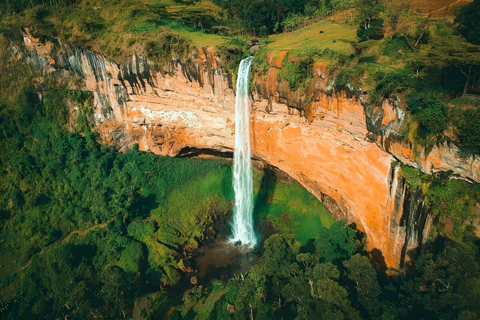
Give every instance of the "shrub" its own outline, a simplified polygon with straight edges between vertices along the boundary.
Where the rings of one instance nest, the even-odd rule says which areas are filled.
[[[249,55],[249,44],[245,41],[241,39],[234,37],[227,43],[221,45],[216,48],[220,55],[222,63],[222,67],[227,69],[233,71],[237,69],[241,60]]]
[[[350,64],[346,64],[340,68],[335,74],[335,79],[334,88],[339,91],[348,87],[360,87],[362,78],[365,73],[365,65],[357,65],[357,66]]]
[[[400,174],[405,180],[406,184],[410,186],[413,190],[415,190],[422,186],[423,183],[430,177],[424,174],[419,170],[415,168],[408,166],[406,166],[402,165]]]
[[[383,19],[371,19],[368,26],[366,27],[364,23],[360,25],[358,30],[357,31],[357,36],[362,40],[360,41],[373,40],[379,40],[383,39],[384,36],[383,31]]]
[[[433,214],[439,218],[441,222],[445,222],[449,219],[460,219],[462,222],[476,219],[477,216],[476,209],[477,204],[480,199],[480,188],[478,185],[459,180],[446,178],[442,179],[434,179],[428,190],[426,197],[426,202]]]
[[[413,81],[410,77],[410,71],[406,69],[402,69],[387,73],[382,71],[376,72],[373,76],[376,85],[374,89],[371,93],[371,100],[374,102],[380,102],[384,98],[389,98],[391,94],[395,91],[402,92],[413,86]]]
[[[277,75],[277,81],[284,79],[288,82],[291,89],[294,90],[298,89],[300,83],[303,78],[302,71],[301,73],[299,66],[298,68],[294,62],[285,62],[285,60],[283,64],[282,62],[282,68],[278,74]]]
[[[259,32],[259,36],[262,37],[267,37],[268,35],[268,29],[265,25],[261,27],[260,26]]]
[[[417,95],[411,95],[407,100],[407,104],[410,111],[418,120],[423,128],[433,135],[437,135],[441,133],[447,128],[446,105],[442,102],[435,96],[433,94],[427,95]]]
[[[300,13],[296,14],[290,14],[283,20],[281,24],[283,28],[283,30],[289,32],[294,30],[301,26],[304,21],[305,17],[301,14]]]
[[[156,62],[165,63],[169,62],[174,54],[181,56],[179,57],[185,56],[188,54],[190,47],[190,40],[187,39],[177,34],[169,32],[164,32],[157,41],[153,41],[147,42],[145,48],[147,53],[147,57],[151,60]]]
[[[458,136],[459,138],[461,152],[466,155],[480,154],[480,110],[478,109],[474,110],[468,109],[464,111],[458,126],[460,132]]]

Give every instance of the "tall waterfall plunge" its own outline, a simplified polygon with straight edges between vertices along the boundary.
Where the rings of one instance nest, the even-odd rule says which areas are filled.
[[[233,225],[233,241],[243,244],[247,244],[251,247],[255,247],[257,240],[254,232],[253,223],[253,188],[252,173],[251,152],[249,126],[249,104],[248,93],[249,73],[253,57],[249,57],[242,60],[240,64],[237,79],[235,111],[235,138],[234,161],[234,171],[233,178],[235,197],[235,201]]]

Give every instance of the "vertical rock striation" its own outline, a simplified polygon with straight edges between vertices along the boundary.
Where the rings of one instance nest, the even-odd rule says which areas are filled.
[[[366,233],[368,250],[383,254],[386,266],[398,268],[410,262],[409,258],[427,238],[432,219],[424,207],[419,191],[409,189],[400,175],[398,167],[392,168],[392,162],[399,160],[426,173],[450,170],[467,179],[480,183],[480,162],[478,158],[462,159],[458,156],[458,149],[452,144],[440,143],[427,155],[415,156],[410,146],[398,138],[403,121],[404,112],[396,101],[384,101],[381,107],[369,106],[347,92],[334,92],[327,84],[325,64],[314,65],[314,73],[318,80],[308,89],[309,103],[305,102],[299,92],[292,91],[284,81],[277,82],[276,75],[281,65],[275,64],[264,78],[256,81],[256,92],[250,117],[251,141],[254,158],[282,170],[305,186],[314,195],[338,218],[346,218]],[[149,150],[157,154],[174,156],[204,150],[232,153],[234,145],[234,96],[231,77],[224,74],[212,50],[194,51],[186,62],[174,58],[169,66],[158,67],[143,57],[134,56],[128,63],[120,65],[90,51],[47,42],[43,43],[26,34],[24,38],[25,49],[17,51],[29,65],[47,75],[68,80],[70,88],[92,92],[94,96],[94,122],[103,142],[114,144],[119,149],[131,147],[136,142],[141,150]]]

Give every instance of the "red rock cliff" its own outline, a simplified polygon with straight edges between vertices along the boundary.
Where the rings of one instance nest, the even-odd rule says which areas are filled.
[[[284,82],[276,83],[276,69],[271,69],[265,80],[257,82],[257,93],[253,102],[251,115],[252,143],[255,158],[282,170],[298,181],[322,201],[337,218],[346,218],[366,233],[368,249],[382,251],[387,267],[398,267],[407,257],[407,252],[420,244],[428,233],[430,219],[417,210],[420,202],[404,203],[409,196],[397,169],[392,169],[391,163],[397,159],[426,171],[452,170],[467,178],[479,182],[480,164],[479,159],[461,160],[456,154],[456,147],[443,145],[438,146],[426,157],[415,158],[409,146],[392,137],[389,133],[400,127],[403,119],[403,110],[385,101],[382,108],[365,108],[359,100],[344,93],[326,94],[326,82],[321,79],[325,67],[321,64],[315,66],[319,79],[310,93],[312,103],[302,109],[299,94],[290,90]],[[47,74],[58,74],[80,80],[82,90],[93,92],[96,129],[103,141],[127,148],[138,142],[140,150],[149,150],[158,154],[174,156],[194,149],[224,151],[232,151],[234,146],[234,93],[230,79],[217,68],[218,62],[210,52],[194,52],[188,62],[174,61],[171,68],[158,68],[142,57],[133,57],[130,63],[121,66],[89,51],[42,43],[25,34],[25,45],[28,50],[22,56],[31,65]],[[422,219],[422,228],[415,227]]]

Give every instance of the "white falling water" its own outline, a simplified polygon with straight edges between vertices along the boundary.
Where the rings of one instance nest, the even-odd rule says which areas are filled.
[[[235,138],[234,161],[234,169],[233,180],[235,196],[235,201],[233,225],[233,241],[248,245],[253,248],[257,242],[253,226],[253,188],[252,173],[251,152],[249,126],[249,109],[248,88],[250,67],[253,59],[253,56],[242,60],[240,64],[237,79],[236,95],[235,114]]]

